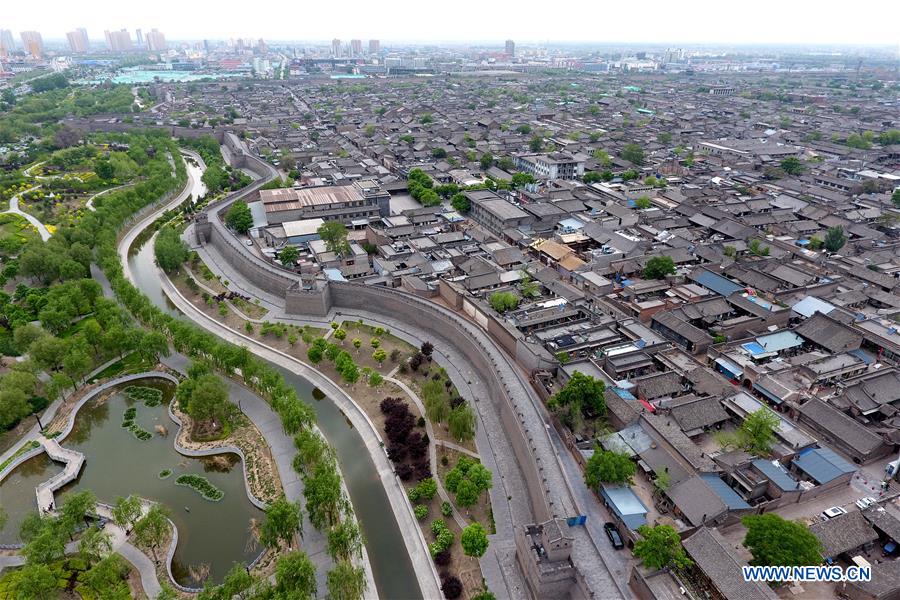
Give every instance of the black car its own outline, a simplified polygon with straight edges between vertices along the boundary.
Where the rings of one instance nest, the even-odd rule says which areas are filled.
[[[604,529],[606,534],[614,548],[618,550],[624,548],[624,544],[622,539],[614,523],[610,522],[605,522]]]

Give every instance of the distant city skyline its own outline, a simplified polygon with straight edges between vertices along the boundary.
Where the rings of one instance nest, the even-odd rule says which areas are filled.
[[[206,2],[188,3],[160,0],[150,4],[124,4],[110,0],[90,0],[76,3],[33,3],[13,2],[4,8],[3,27],[15,31],[39,31],[45,39],[65,40],[67,33],[85,26],[92,40],[102,38],[103,30],[136,29],[164,31],[168,39],[183,40],[244,38],[283,41],[312,41],[328,43],[329,39],[378,39],[387,42],[434,43],[491,43],[502,47],[507,38],[519,43],[663,43],[737,45],[751,44],[856,45],[900,45],[895,25],[899,13],[881,0],[859,0],[850,5],[829,0],[814,5],[770,0],[725,4],[712,0],[698,0],[685,6],[660,0],[647,0],[637,12],[632,4],[574,3],[570,10],[548,10],[546,3],[529,0],[520,0],[512,13],[507,4],[460,0],[451,7],[435,8],[433,16],[418,3],[402,0],[387,5],[349,0],[340,5],[340,19],[334,19],[332,4],[304,5],[301,15],[295,3],[273,0],[265,4],[265,9],[239,12],[217,10],[221,5]],[[272,19],[273,14],[290,16],[295,11],[297,18]]]

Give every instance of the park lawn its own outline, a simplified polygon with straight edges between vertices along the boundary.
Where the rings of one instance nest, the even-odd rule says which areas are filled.
[[[16,214],[6,213],[8,214],[0,214],[0,255],[14,254],[31,239],[38,236],[37,230],[24,218]]]

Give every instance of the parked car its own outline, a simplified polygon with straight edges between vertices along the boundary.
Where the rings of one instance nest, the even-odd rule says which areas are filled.
[[[868,508],[877,504],[877,500],[872,497],[865,497],[858,499],[855,503],[860,510],[864,510]]]
[[[624,544],[622,539],[614,523],[610,522],[605,522],[604,529],[606,534],[614,548],[618,550],[624,548]]]
[[[834,506],[823,511],[822,516],[828,519],[834,518],[848,513],[845,509],[839,506]]]

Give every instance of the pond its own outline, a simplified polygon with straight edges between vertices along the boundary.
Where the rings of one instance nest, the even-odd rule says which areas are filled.
[[[44,452],[23,463],[0,483],[0,504],[8,518],[4,527],[0,529],[0,544],[15,544],[21,542],[18,535],[21,524],[31,512],[37,512],[37,504],[35,492],[35,487],[63,470],[63,466],[51,460]]]
[[[312,384],[297,374],[268,363],[281,372],[285,380],[316,412],[318,424],[330,444],[335,448],[354,510],[362,531],[379,596],[387,598],[402,598],[411,600],[423,597],[416,583],[416,574],[389,500],[368,450],[359,433],[354,430],[343,413],[320,389],[317,394]],[[129,267],[139,290],[151,299],[156,306],[180,318],[185,318],[171,303],[165,295],[158,277],[152,245],[144,243],[147,239],[139,237],[128,250]]]
[[[79,478],[58,492],[58,501],[74,491],[92,490],[101,502],[113,503],[116,497],[132,494],[161,503],[168,507],[180,535],[173,563],[173,572],[180,584],[191,585],[195,584],[188,572],[188,567],[208,563],[213,581],[220,581],[235,562],[250,562],[260,551],[247,546],[251,519],[262,519],[263,513],[250,503],[246,495],[241,464],[236,455],[219,455],[229,458],[224,461],[188,458],[177,453],[173,445],[177,427],[167,415],[166,406],[174,394],[174,386],[165,380],[141,380],[140,385],[163,390],[163,404],[151,408],[130,399],[120,389],[104,399],[92,400],[78,412],[73,430],[61,445],[84,453],[86,462]],[[175,485],[175,479],[182,474],[202,475],[225,494],[219,502],[208,502],[190,488]],[[130,407],[136,408],[135,424],[144,430],[153,433],[158,425],[169,430],[165,437],[156,432],[148,441],[140,441],[128,430],[122,427],[123,413]],[[158,474],[168,468],[173,475],[161,480]],[[33,485],[26,490],[33,497]]]

